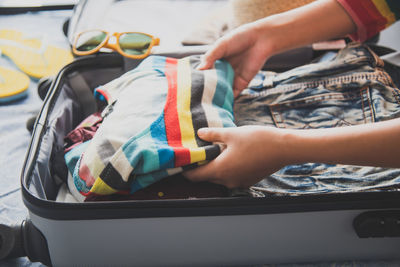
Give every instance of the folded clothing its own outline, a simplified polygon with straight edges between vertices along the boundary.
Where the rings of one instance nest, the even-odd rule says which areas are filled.
[[[178,59],[153,56],[144,60],[139,66],[107,84],[95,89],[95,96],[106,101],[107,105],[102,113],[103,121],[93,138],[82,143],[65,155],[66,161],[73,178],[73,184],[69,189],[87,197],[95,195],[107,195],[116,193],[131,194],[164,178],[181,172],[185,169],[197,166],[216,157],[221,151],[220,145],[206,142],[198,138],[197,129],[204,127],[235,127],[233,116],[233,95],[232,91],[233,71],[230,65],[224,61],[217,61],[213,69],[202,71],[195,69],[200,62],[199,57],[190,57]],[[79,158],[70,155],[79,151]]]
[[[171,176],[154,183],[132,194],[90,195],[86,198],[76,192],[71,193],[66,184],[60,188],[56,201],[60,202],[107,201],[147,200],[174,199],[189,199],[226,197],[246,194],[244,191],[236,192],[232,192],[224,186],[208,182],[201,182],[195,183],[188,180],[179,174]],[[102,122],[101,112],[95,112],[82,121],[77,127],[65,136],[64,151],[66,155],[65,158],[69,168],[73,171],[77,162],[88,143],[87,141],[91,140],[97,131]],[[69,174],[68,183],[74,186],[71,174]]]
[[[85,119],[72,131],[64,138],[65,143],[64,144],[64,152],[66,153],[70,151],[79,145],[87,141],[92,139],[101,124],[103,119],[100,112],[95,112]]]
[[[236,125],[264,125],[274,127],[296,129],[317,129],[349,126],[370,123],[380,122],[400,117],[400,91],[393,82],[390,75],[384,70],[385,64],[368,46],[357,43],[351,43],[335,55],[316,63],[301,66],[282,73],[264,72],[259,72],[248,88],[235,101],[234,111]],[[400,169],[365,166],[309,162],[300,164],[289,165],[270,175],[251,188],[263,196],[278,195],[293,195],[320,194],[373,191],[399,191],[400,185]],[[392,68],[392,74],[396,74],[396,69]]]

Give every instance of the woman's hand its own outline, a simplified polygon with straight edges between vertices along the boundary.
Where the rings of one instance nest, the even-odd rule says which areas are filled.
[[[185,172],[184,176],[193,181],[208,181],[224,185],[230,188],[245,188],[255,184],[257,182],[282,168],[287,162],[284,153],[285,133],[288,131],[271,127],[253,126],[245,126],[236,128],[205,128],[198,131],[199,138],[211,142],[224,143],[226,147],[217,158],[208,163],[193,170]]]
[[[207,69],[211,68],[216,60],[223,58],[227,60],[233,67],[235,75],[233,87],[235,97],[239,95],[241,91],[247,87],[249,83],[262,67],[267,59],[273,55],[278,53],[320,41],[325,41],[331,39],[345,36],[347,34],[355,32],[356,25],[348,14],[336,0],[321,0],[283,13],[272,15],[248,24],[242,25],[219,39],[205,55],[199,69]]]
[[[198,131],[199,137],[207,141],[222,143],[227,146],[217,158],[202,166],[184,173],[187,178],[193,181],[208,181],[224,185],[230,188],[245,188],[254,184],[263,178],[268,176],[287,165],[294,164],[301,164],[307,162],[314,162],[330,164],[343,164],[367,166],[376,166],[394,168],[400,168],[400,160],[398,156],[400,152],[400,118],[381,122],[334,128],[300,130],[290,129],[285,129],[263,126],[246,126],[235,128],[205,128]]]
[[[233,86],[235,97],[239,95],[241,91],[247,87],[249,83],[262,67],[269,55],[268,43],[261,38],[262,34],[258,31],[255,23],[249,23],[251,24],[244,25],[234,30],[225,36],[219,39],[213,46],[204,56],[199,69],[207,69],[211,68],[216,60],[222,58],[226,59],[230,63],[234,70],[235,76]]]

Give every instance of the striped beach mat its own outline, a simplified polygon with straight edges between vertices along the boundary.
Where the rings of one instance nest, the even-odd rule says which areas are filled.
[[[201,71],[196,69],[200,61],[200,57],[194,56],[178,59],[155,56],[151,56],[144,60],[139,66],[107,84],[96,88],[95,96],[101,100],[106,101],[107,105],[102,114],[103,121],[92,139],[76,147],[65,155],[66,160],[73,179],[73,190],[77,190],[84,198],[90,195],[104,195],[117,193],[131,194],[165,177],[182,172],[183,170],[197,166],[215,158],[221,151],[221,145],[202,141],[197,135],[197,130],[203,127],[235,127],[233,113],[233,70],[227,61],[217,61],[212,69]]]

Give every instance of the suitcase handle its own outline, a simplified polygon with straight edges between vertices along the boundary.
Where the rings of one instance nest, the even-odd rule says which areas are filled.
[[[47,242],[45,238],[41,232],[36,228],[30,220],[24,220],[20,225],[8,226],[0,223],[0,261],[20,257],[27,256],[31,262],[41,262],[47,266],[51,266],[51,262],[48,249]]]
[[[359,214],[353,221],[353,226],[359,238],[372,238],[395,237],[400,237],[400,210],[388,210],[386,211],[370,211]]]

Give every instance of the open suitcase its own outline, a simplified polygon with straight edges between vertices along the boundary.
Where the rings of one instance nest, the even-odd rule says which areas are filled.
[[[400,245],[400,192],[366,192],[258,197],[241,196],[218,198],[68,203],[55,201],[62,179],[59,175],[67,168],[59,163],[63,158],[64,136],[97,108],[92,90],[99,85],[104,84],[138,65],[140,60],[127,60],[116,54],[101,54],[78,59],[61,70],[51,83],[42,83],[38,93],[45,98],[42,109],[37,118],[21,176],[22,199],[29,211],[29,218],[20,225],[11,227],[0,224],[0,259],[28,256],[31,261],[38,261],[50,266],[188,266],[253,265],[257,264],[354,260],[377,260],[400,259],[398,249]],[[310,48],[303,48],[272,58],[268,63],[268,69],[278,71],[308,63],[312,56]],[[162,55],[179,58],[189,55],[203,53],[205,48],[188,47],[177,51],[170,51]],[[92,12],[98,12],[99,1],[81,1],[75,18],[82,18],[80,7],[94,5],[98,7]],[[68,31],[76,31],[77,22],[72,19]]]
[[[81,58],[66,66],[55,78],[46,97],[41,111],[36,121],[21,177],[23,200],[29,211],[29,218],[19,226],[11,227],[0,225],[0,258],[15,257],[27,255],[31,260],[54,266],[122,266],[249,265],[271,263],[382,259],[399,259],[400,231],[400,192],[365,192],[338,194],[290,196],[275,196],[256,198],[245,196],[220,198],[69,203],[55,202],[60,182],[57,174],[65,167],[54,164],[63,154],[64,136],[84,118],[96,109],[92,89],[117,77],[139,64],[138,60],[127,60],[116,54],[107,54]],[[186,53],[174,53],[167,56],[184,57]],[[189,54],[196,53],[189,49]]]

